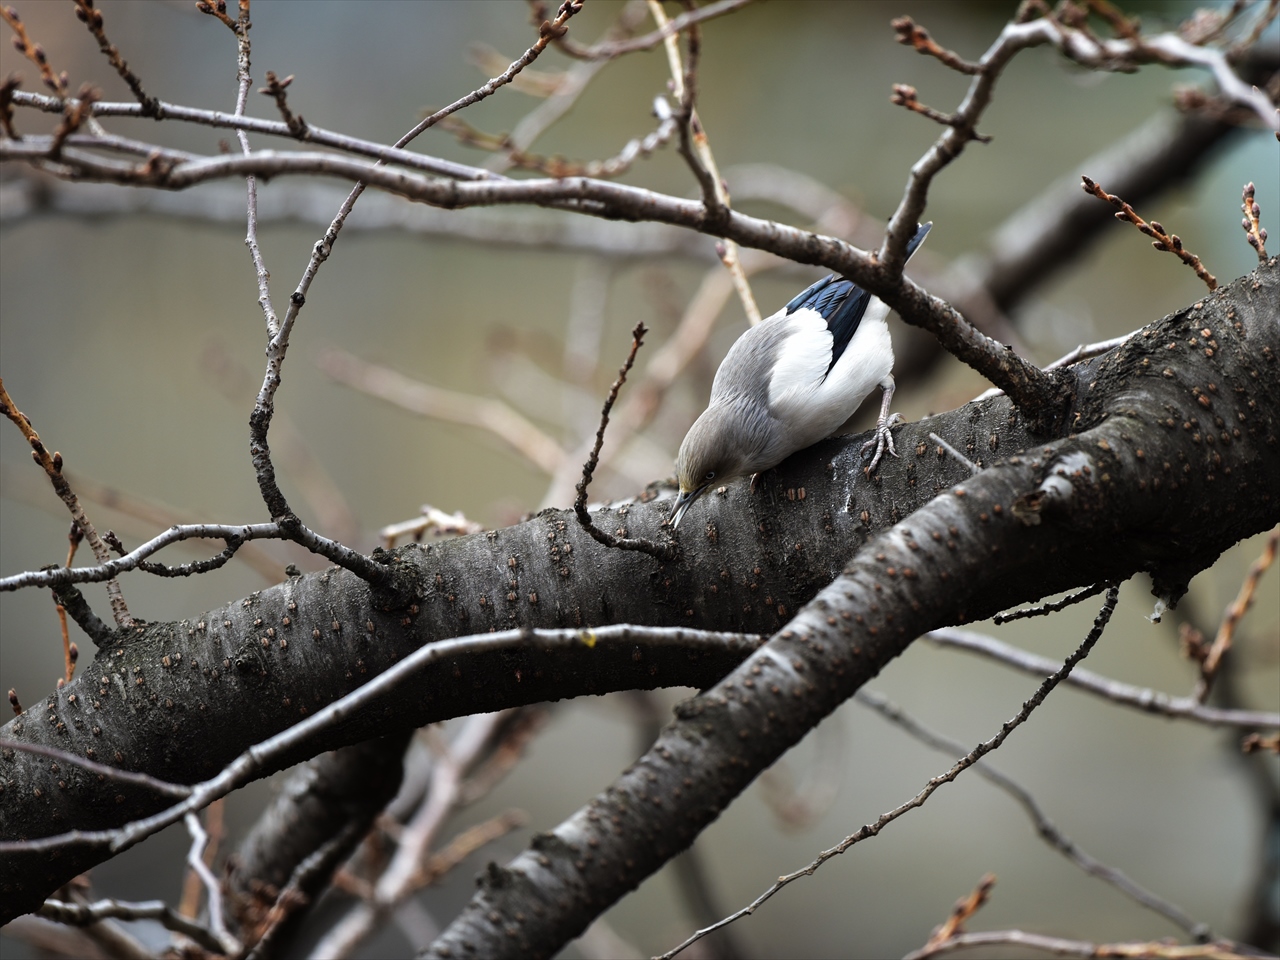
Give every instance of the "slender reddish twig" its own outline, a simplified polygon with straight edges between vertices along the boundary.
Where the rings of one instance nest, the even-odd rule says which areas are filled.
[[[1108,193],[1097,183],[1086,176],[1082,178],[1082,187],[1086,192],[1112,204],[1118,210],[1115,214],[1116,219],[1131,223],[1146,235],[1153,238],[1152,245],[1157,250],[1170,252],[1176,255],[1186,264],[1190,266],[1211,291],[1216,289],[1218,284],[1216,279],[1204,266],[1199,257],[1184,248],[1181,239],[1175,234],[1168,234],[1158,221],[1145,222],[1129,204],[1119,197]]]

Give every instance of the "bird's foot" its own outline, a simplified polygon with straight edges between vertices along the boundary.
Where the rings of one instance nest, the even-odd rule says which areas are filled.
[[[751,475],[749,487],[749,492],[753,495],[758,491],[760,478],[762,475],[763,471]]]
[[[878,420],[873,438],[862,445],[860,453],[864,453],[868,448],[875,447],[874,455],[869,465],[864,469],[864,473],[869,476],[876,468],[886,450],[891,456],[898,457],[896,451],[891,431],[893,427],[904,422],[904,417],[896,412],[889,417]]]

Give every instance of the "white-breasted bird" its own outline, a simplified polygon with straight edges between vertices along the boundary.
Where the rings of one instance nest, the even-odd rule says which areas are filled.
[[[674,529],[692,504],[708,487],[742,475],[757,474],[776,466],[791,454],[834,434],[877,385],[884,391],[874,439],[863,445],[876,448],[868,470],[873,470],[886,450],[896,457],[890,427],[897,421],[888,414],[895,387],[891,372],[894,359],[887,323],[888,305],[849,280],[830,275],[804,290],[783,308],[746,331],[731,347],[715,375],[708,407],[692,425],[682,443],[676,461],[679,490],[671,521]],[[908,259],[920,245],[933,224],[921,224],[906,248]]]

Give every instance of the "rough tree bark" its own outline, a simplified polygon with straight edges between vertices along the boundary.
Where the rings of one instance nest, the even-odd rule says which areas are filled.
[[[424,956],[547,957],[583,931],[592,919],[685,847],[758,775],[921,634],[936,627],[987,617],[1013,604],[1072,587],[1149,572],[1157,595],[1175,603],[1194,574],[1210,565],[1230,545],[1280,521],[1280,402],[1280,271],[1274,258],[1254,274],[1143,330],[1119,349],[1075,368],[1070,435],[1018,449],[933,499],[859,550],[844,571],[770,641],[709,691],[685,703],[651,749],[605,791],[503,869],[491,863],[472,902]]]
[[[1065,373],[1073,400],[1067,436],[1031,437],[1005,397],[997,397],[901,428],[896,459],[868,483],[858,470],[858,439],[826,442],[780,466],[754,496],[740,483],[705,499],[682,533],[683,557],[671,563],[599,547],[564,512],[548,511],[508,529],[386,555],[416,598],[400,608],[343,570],[296,578],[186,622],[139,625],[103,647],[80,677],[4,727],[3,737],[43,744],[188,784],[210,776],[241,751],[350,691],[424,643],[499,628],[633,623],[781,633],[744,662],[751,648],[580,647],[479,655],[432,667],[287,761],[447,717],[584,694],[669,685],[716,686],[685,706],[651,751],[608,790],[507,868],[491,868],[475,901],[433,948],[434,955],[546,955],[580,933],[597,914],[686,846],[751,780],[921,633],[1082,584],[1151,572],[1158,592],[1172,599],[1227,546],[1280,521],[1275,479],[1280,475],[1280,270],[1275,261],[1147,329],[1114,352]],[[163,807],[154,795],[18,750],[0,755],[0,837],[10,840],[117,826]],[[33,909],[60,884],[110,855],[101,847],[73,846],[6,858],[0,865],[0,921]],[[670,505],[649,495],[598,513],[599,525],[655,537]],[[974,477],[927,439],[937,431],[985,468]]]

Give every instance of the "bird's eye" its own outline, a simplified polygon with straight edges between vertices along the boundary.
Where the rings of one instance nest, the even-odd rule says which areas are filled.
[[[716,475],[716,471],[712,470],[705,473],[705,479],[709,481],[715,479]]]

